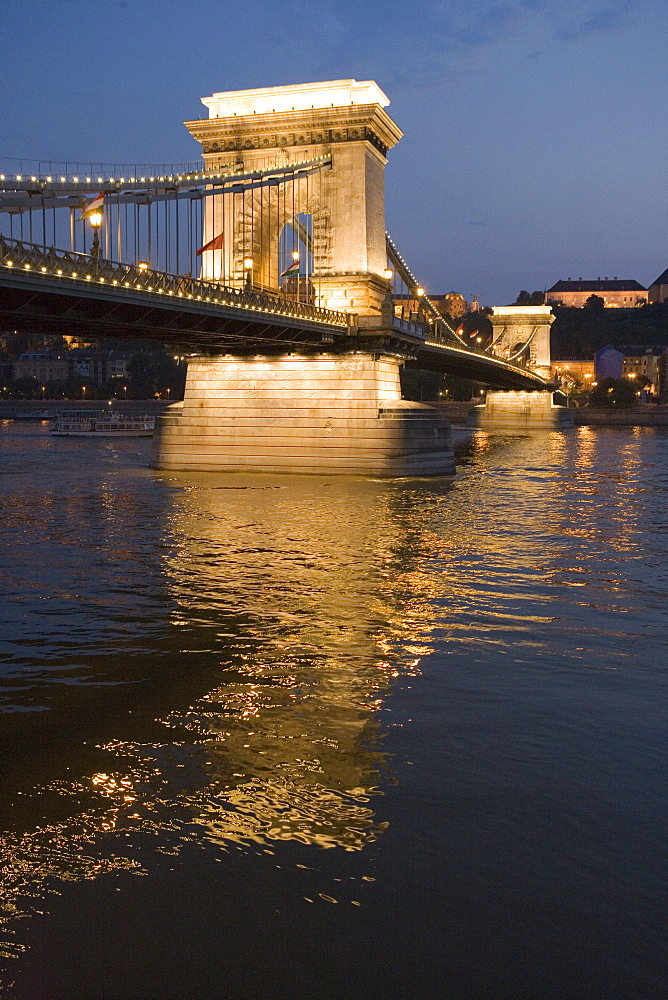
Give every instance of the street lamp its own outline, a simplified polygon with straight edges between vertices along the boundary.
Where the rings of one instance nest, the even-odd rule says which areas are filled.
[[[253,259],[250,257],[245,257],[243,263],[244,269],[246,273],[245,280],[245,285],[249,290],[252,286],[252,279]]]
[[[102,224],[103,215],[101,211],[96,211],[87,216],[93,230],[93,242],[90,254],[97,266],[99,261],[101,250],[99,239],[99,230]]]

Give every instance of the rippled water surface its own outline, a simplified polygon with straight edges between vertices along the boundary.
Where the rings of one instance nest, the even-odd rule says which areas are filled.
[[[532,437],[478,435],[461,459],[456,481],[164,474],[149,470],[150,442],[50,438],[46,425],[6,423],[0,427],[3,815],[5,995],[16,1000],[90,1000],[451,998],[455,1000],[658,1000],[667,996],[664,924],[666,869],[666,678],[668,667],[668,433],[652,429],[584,429]]]

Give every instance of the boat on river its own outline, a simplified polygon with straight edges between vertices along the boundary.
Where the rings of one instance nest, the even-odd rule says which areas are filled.
[[[147,414],[131,415],[109,410],[75,410],[59,413],[51,430],[51,434],[59,436],[106,437],[149,437],[153,435],[155,426],[155,417]]]

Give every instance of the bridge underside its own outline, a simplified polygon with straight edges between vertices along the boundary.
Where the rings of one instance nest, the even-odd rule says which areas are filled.
[[[414,358],[407,360],[407,367],[440,373],[475,381],[494,389],[503,390],[554,391],[555,387],[529,371],[507,365],[500,359],[480,353],[469,353],[460,348],[445,344],[436,346],[427,346],[419,350]]]
[[[56,288],[43,280],[24,280],[21,286],[8,282],[6,273],[0,275],[0,323],[4,329],[16,328],[45,335],[59,333],[89,338],[99,337],[151,341],[176,346],[185,351],[253,350],[259,345],[264,350],[273,348],[283,351],[291,345],[315,347],[347,334],[347,327],[304,320],[289,314],[281,315],[282,304],[277,300],[274,312],[265,312],[261,309],[213,308],[189,298],[172,298],[143,295],[131,290],[116,289],[113,296],[101,293],[97,286],[66,288],[61,281]]]

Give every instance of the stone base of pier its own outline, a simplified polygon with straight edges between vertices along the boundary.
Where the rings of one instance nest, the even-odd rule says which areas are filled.
[[[370,354],[262,357],[208,357],[189,360],[184,402],[171,407],[156,422],[153,465],[160,470],[365,475],[389,477],[454,475],[455,467],[450,422],[429,405],[402,400],[399,380],[400,360],[393,356]]]
[[[467,426],[485,430],[556,430],[572,427],[574,423],[572,411],[563,406],[556,405],[553,400],[553,394],[548,392],[501,391],[488,393],[485,405],[475,407],[470,411],[467,422]]]

